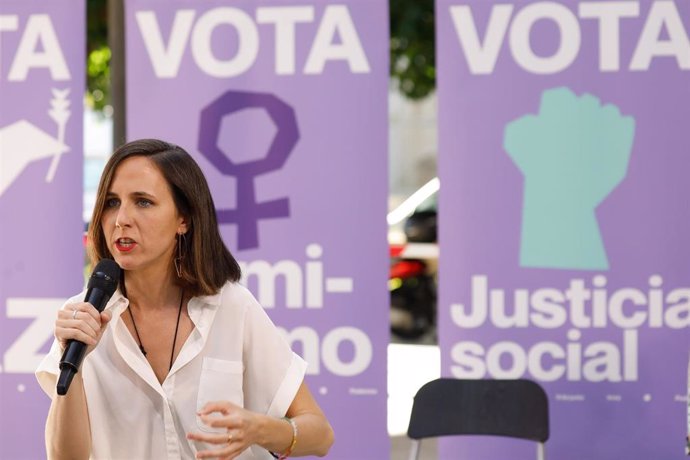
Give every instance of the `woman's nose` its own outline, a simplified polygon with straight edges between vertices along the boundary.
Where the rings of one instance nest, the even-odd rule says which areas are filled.
[[[130,226],[130,219],[127,212],[126,207],[121,205],[118,210],[116,218],[115,226],[122,229],[122,228]]]

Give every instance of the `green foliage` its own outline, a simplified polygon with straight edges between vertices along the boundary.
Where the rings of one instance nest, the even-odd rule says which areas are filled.
[[[390,0],[390,75],[402,94],[412,99],[422,99],[428,95],[434,90],[436,73],[435,62],[434,0]]]
[[[90,107],[97,112],[102,112],[105,107],[110,104],[110,50],[108,46],[107,7],[107,0],[87,0],[87,89],[86,100]]]
[[[99,48],[92,50],[89,54],[87,61],[87,86],[88,90],[86,96],[87,102],[94,111],[101,112],[110,102],[110,61],[111,53],[110,49],[106,44]]]

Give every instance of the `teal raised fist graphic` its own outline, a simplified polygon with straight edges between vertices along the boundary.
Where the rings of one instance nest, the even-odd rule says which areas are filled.
[[[538,115],[526,115],[507,124],[505,129],[504,148],[524,176],[524,186],[520,257],[520,266],[527,267],[593,270],[609,269],[609,264],[595,212],[596,208],[622,181],[626,175],[634,138],[635,122],[631,116],[622,116],[617,106],[602,105],[597,97],[587,93],[578,98],[569,88],[557,88],[543,91]]]

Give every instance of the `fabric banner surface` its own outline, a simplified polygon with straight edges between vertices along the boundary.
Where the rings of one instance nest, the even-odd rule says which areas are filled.
[[[437,1],[438,72],[441,188],[440,335],[443,375],[461,378],[528,378],[542,383],[549,397],[552,435],[546,446],[547,457],[562,460],[601,459],[671,459],[683,457],[687,406],[687,358],[690,345],[690,211],[686,184],[690,164],[687,122],[690,118],[690,3],[686,1]],[[487,459],[531,458],[534,444],[506,439],[486,439],[445,438],[440,444],[440,458],[462,457]]]
[[[211,1],[127,0],[126,9],[128,139],[159,138],[181,145],[195,157],[209,180],[225,242],[242,265],[244,282],[287,336],[294,350],[309,362],[307,382],[334,427],[337,439],[328,457],[334,459],[386,459],[390,448],[386,430],[386,348],[388,340],[387,256],[385,219],[387,194],[387,104],[388,66],[387,1],[325,1]]]
[[[0,341],[0,458],[17,459],[45,458],[43,434],[49,401],[36,382],[33,372],[51,344],[56,311],[67,298],[82,289],[84,264],[82,208],[83,155],[82,151],[85,44],[85,9],[83,1],[0,0]]]

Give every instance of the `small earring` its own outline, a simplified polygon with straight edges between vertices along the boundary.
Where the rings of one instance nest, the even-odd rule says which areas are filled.
[[[177,255],[174,259],[174,264],[175,268],[178,278],[182,278],[182,265],[184,256],[182,247],[185,243],[185,233],[177,233]]]

